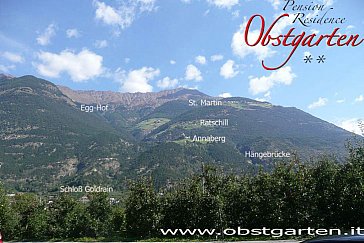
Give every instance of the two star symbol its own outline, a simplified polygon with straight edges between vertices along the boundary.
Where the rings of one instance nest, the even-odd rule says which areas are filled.
[[[306,55],[304,59],[304,62],[307,63],[312,63],[313,59],[312,55],[310,54],[311,55]],[[317,63],[324,63],[326,59],[324,55],[319,56],[316,60],[319,62]]]

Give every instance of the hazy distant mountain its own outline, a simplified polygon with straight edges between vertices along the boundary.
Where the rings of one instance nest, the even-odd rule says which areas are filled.
[[[225,99],[208,96],[196,90],[178,89],[153,93],[122,93],[106,91],[75,91],[65,87],[58,87],[50,82],[31,76],[18,77],[0,76],[0,161],[2,165],[0,172],[0,180],[20,191],[32,190],[37,191],[52,190],[56,191],[59,185],[75,185],[94,184],[111,185],[120,190],[125,186],[126,179],[146,175],[153,175],[158,186],[169,181],[187,176],[201,169],[201,163],[216,165],[226,171],[236,172],[254,168],[257,163],[268,167],[273,161],[269,159],[246,158],[245,151],[285,151],[297,154],[305,158],[327,153],[345,156],[344,142],[353,134],[295,108],[288,108],[238,97]],[[225,137],[226,143],[191,142],[194,135],[202,137],[212,136]],[[201,126],[201,119],[210,120],[228,119],[228,126]],[[108,105],[108,109],[103,111],[85,112],[80,109],[85,106]],[[206,106],[200,102],[219,101],[219,106]],[[191,100],[196,102],[197,106],[191,106]]]
[[[0,80],[6,79],[10,79],[15,78],[14,76],[7,74],[5,74],[1,73],[0,76]]]

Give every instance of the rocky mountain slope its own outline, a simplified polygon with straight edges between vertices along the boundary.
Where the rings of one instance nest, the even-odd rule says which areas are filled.
[[[91,91],[75,91],[65,87],[58,87],[48,81],[31,76],[16,77],[0,76],[0,164],[0,178],[7,186],[19,191],[58,191],[60,185],[98,185],[111,186],[118,190],[123,190],[128,179],[149,175],[153,177],[157,186],[162,186],[171,181],[188,176],[201,169],[201,163],[214,165],[229,173],[252,171],[259,165],[269,168],[274,162],[283,159],[263,159],[247,157],[245,152],[286,151],[306,159],[327,154],[345,156],[345,141],[354,135],[342,129],[295,108],[287,108],[240,97],[223,99],[206,95],[196,90],[178,89],[153,93],[122,94],[117,92]],[[207,126],[202,124],[200,120],[228,120],[228,126]],[[195,136],[202,137],[225,137],[225,142],[192,141]],[[85,106],[94,107],[93,112],[86,112]],[[103,110],[96,110],[97,105],[108,106]]]

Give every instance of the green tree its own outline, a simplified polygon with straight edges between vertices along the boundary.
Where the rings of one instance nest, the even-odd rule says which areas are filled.
[[[112,216],[111,223],[113,231],[117,233],[120,236],[125,236],[125,232],[126,228],[125,223],[125,209],[120,205],[116,205],[112,207]]]
[[[348,228],[355,226],[360,226],[364,224],[364,141],[354,140],[354,143],[349,143],[348,147],[349,151],[349,155],[347,163],[342,166],[340,171],[337,174],[337,179],[336,187],[338,191],[339,196],[337,197],[340,201],[337,203],[341,206],[335,210],[340,215],[337,220],[338,220],[340,224]]]
[[[96,237],[101,236],[105,236],[109,234],[112,229],[111,221],[112,217],[112,209],[110,203],[109,198],[107,193],[94,193],[89,195],[90,199],[90,202],[87,208],[87,211],[90,216],[91,220],[91,227],[93,230],[94,234]]]
[[[224,203],[224,207],[223,209],[225,217],[225,220],[227,227],[232,228],[240,227],[251,228],[255,226],[252,223],[254,217],[255,217],[253,209],[254,205],[252,191],[252,187],[251,178],[247,176],[243,176],[239,178],[233,176],[229,176],[227,181],[225,185],[225,190],[223,191]]]
[[[128,235],[134,237],[150,237],[156,232],[158,216],[158,203],[157,196],[152,185],[151,180],[143,179],[131,184],[130,189],[129,195],[126,201],[125,217],[126,223],[126,230]]]
[[[340,195],[338,195],[337,182],[336,178],[338,174],[340,166],[336,163],[334,163],[331,159],[327,158],[320,161],[314,166],[312,168],[310,173],[313,178],[312,182],[313,184],[313,199],[311,206],[313,209],[313,223],[315,227],[343,227],[337,224],[338,220],[337,210],[340,206],[338,202],[340,199]]]
[[[161,201],[161,213],[160,228],[184,229],[189,228],[214,229],[219,229],[223,224],[224,213],[223,212],[223,201],[222,192],[224,189],[224,176],[218,172],[215,168],[209,167],[204,167],[201,176],[196,176],[174,187],[166,192]]]
[[[49,223],[49,233],[52,238],[60,239],[75,238],[91,236],[95,236],[95,235],[91,228],[91,218],[85,206],[73,198],[68,195],[64,194],[58,198],[49,206],[50,216],[48,223]]]
[[[33,239],[34,235],[32,234],[34,233],[32,228],[31,223],[37,223],[33,221],[35,220],[34,215],[37,213],[35,212],[39,213],[39,210],[44,207],[41,203],[39,198],[35,195],[33,194],[28,193],[24,194],[19,194],[15,196],[13,205],[14,211],[16,211],[18,215],[19,219],[18,230],[17,228],[18,233],[22,236],[22,239]]]
[[[18,217],[12,208],[8,199],[6,195],[6,193],[0,181],[0,229],[5,239],[8,240],[14,239],[19,235],[16,230],[18,223]]]
[[[44,206],[40,206],[29,216],[28,221],[28,228],[27,230],[29,239],[36,240],[44,240],[48,239],[48,227],[49,213],[46,207]]]

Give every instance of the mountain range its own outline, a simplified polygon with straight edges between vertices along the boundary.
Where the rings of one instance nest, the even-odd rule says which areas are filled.
[[[195,90],[181,88],[159,92],[141,93],[124,93],[108,91],[78,91],[32,76],[15,77],[7,75],[0,75],[0,179],[8,187],[16,191],[57,192],[60,185],[78,186],[91,184],[96,185],[111,186],[121,191],[125,188],[128,180],[143,176],[151,176],[158,187],[189,176],[200,170],[202,163],[214,165],[227,173],[243,173],[256,170],[260,165],[268,169],[277,161],[286,159],[258,158],[247,157],[246,152],[286,151],[306,161],[328,154],[336,156],[339,160],[346,156],[345,143],[355,135],[334,125],[293,107],[284,107],[241,97],[222,98],[210,96]],[[224,137],[226,142],[193,141],[194,136],[201,137]],[[203,125],[203,121],[224,121],[228,119],[228,125],[224,126]]]

